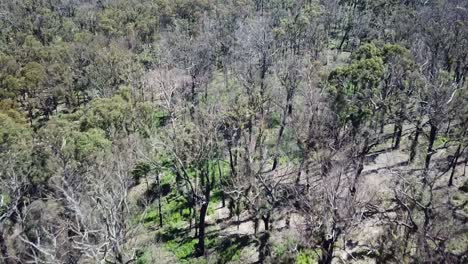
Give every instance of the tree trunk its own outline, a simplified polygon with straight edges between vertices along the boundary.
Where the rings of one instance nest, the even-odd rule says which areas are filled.
[[[3,263],[8,264],[12,264],[14,263],[10,258],[8,254],[8,250],[5,239],[4,238],[3,230],[4,229],[0,228],[0,250],[1,256],[0,260],[3,260],[2,264]]]
[[[258,217],[256,215],[253,220],[254,224],[254,235],[256,236],[258,231],[259,221]]]
[[[231,171],[231,177],[236,177],[237,174],[236,169],[236,160],[235,156],[238,154],[234,153],[233,152],[232,147],[232,143],[228,143],[229,161],[229,163]]]
[[[219,184],[221,192],[222,206],[223,209],[225,206],[225,196],[226,196],[224,191],[224,187],[223,183],[224,183],[222,172],[222,171],[219,158],[218,157],[217,161],[219,177]]]
[[[418,144],[418,140],[419,136],[421,133],[422,132],[421,123],[419,120],[416,126],[416,129],[414,137],[411,144],[410,151],[410,156],[409,161],[411,164],[414,160],[416,155],[416,148]]]
[[[277,141],[275,149],[276,149],[276,154],[275,152],[272,168],[271,170],[273,171],[277,168],[278,162],[278,155],[279,147],[282,137],[282,136],[284,132],[285,124],[282,122],[279,132]]]
[[[461,147],[461,143],[459,143],[459,144],[456,151],[453,159],[451,163],[451,169],[452,169],[448,184],[449,187],[453,185],[453,179],[455,172],[459,157],[460,157]]]
[[[228,218],[230,219],[231,218],[234,216],[235,207],[235,203],[232,197],[229,200],[228,204],[229,216]]]
[[[200,257],[204,255],[205,253],[205,219],[208,207],[208,201],[204,203],[203,203],[201,207],[199,219],[199,227],[198,238],[198,242],[196,250],[196,256]]]
[[[359,154],[355,177],[353,183],[353,184],[350,190],[353,196],[356,191],[356,185],[359,178],[363,170],[364,166],[364,162],[366,154],[368,153],[371,147],[369,147],[369,140],[367,137],[365,140],[364,146],[362,149]]]
[[[393,149],[396,150],[400,148],[400,145],[402,133],[403,127],[401,123],[401,121],[399,121],[395,126],[395,137]]]
[[[269,231],[270,229],[269,220],[270,222],[270,215],[269,213],[267,214],[262,216],[262,221],[263,219],[265,231]]]
[[[380,129],[379,133],[382,134],[384,133],[385,121],[385,112],[383,109],[381,114],[380,121],[380,127],[379,131]]]
[[[446,136],[447,137],[450,131],[452,119],[449,119],[448,122],[446,130],[444,134],[444,136]]]
[[[262,234],[259,240],[260,240],[259,253],[259,259],[258,263],[264,263],[266,258],[266,257],[270,255],[270,247],[269,243],[270,233],[268,232],[266,232]]]
[[[328,264],[332,263],[333,254],[333,250],[334,244],[333,238],[329,239],[324,239],[324,241],[322,243],[322,253],[319,262],[321,264]]]
[[[193,213],[192,215],[193,208],[192,210],[192,205],[190,205],[189,208],[189,231],[193,230],[192,229],[193,223],[192,225],[193,218]]]
[[[284,110],[280,128],[275,148],[275,154],[273,163],[272,167],[272,171],[276,169],[278,164],[278,157],[279,147],[281,143],[285,128],[287,125],[287,121],[288,117],[292,114],[292,108],[293,90],[288,90],[287,92],[286,105]]]
[[[350,29],[351,31],[351,26],[348,26],[345,31],[345,33],[342,39],[338,48],[338,50],[340,50],[341,51],[343,46],[345,42],[348,38],[349,34]]]
[[[162,227],[163,227],[163,221],[162,208],[161,201],[162,195],[161,191],[160,176],[158,172],[157,176],[158,194],[158,208],[159,222],[159,226]]]
[[[437,134],[437,128],[435,125],[431,124],[430,128],[429,143],[426,156],[425,163],[425,168],[428,169],[430,165],[431,158],[433,154],[433,147]]]
[[[305,160],[304,156],[305,156],[304,154],[300,164],[297,174],[295,182],[296,186],[297,185],[300,183],[301,177],[303,171]]]

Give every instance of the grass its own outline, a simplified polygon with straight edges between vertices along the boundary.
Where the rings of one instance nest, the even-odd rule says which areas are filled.
[[[186,198],[178,194],[175,184],[175,175],[169,171],[164,171],[161,178],[161,184],[169,184],[173,187],[170,193],[163,197],[162,201],[163,227],[157,231],[159,237],[164,243],[164,249],[172,253],[179,263],[206,263],[206,260],[194,258],[195,247],[198,242],[198,238],[192,237],[193,233],[188,230],[188,222],[191,217]],[[214,174],[218,182],[220,178],[228,176],[230,169],[227,162],[214,160],[209,162],[209,171]],[[145,227],[159,226],[159,214],[156,201],[146,212],[144,216],[140,215],[139,218],[143,220]],[[240,248],[234,244],[220,251],[216,250],[220,254],[218,263],[224,263],[230,260],[240,259]],[[212,192],[211,198],[206,215],[213,215],[218,207],[222,198],[222,193],[218,185],[216,185]],[[219,238],[217,232],[209,232],[205,238],[205,242],[206,250],[211,250],[220,247]],[[152,255],[147,252],[143,251],[137,263],[146,264]],[[195,171],[189,171],[189,177],[196,177]]]
[[[219,253],[218,260],[217,258],[217,263],[240,262],[242,257],[241,255],[242,249],[248,245],[251,242],[248,236],[237,235],[233,235],[222,240],[217,240],[215,251]]]
[[[309,249],[308,250],[304,250],[300,251],[296,258],[295,264],[313,264],[318,263],[320,252],[320,251]]]
[[[186,237],[178,236],[171,240],[165,242],[165,246],[169,251],[173,253],[180,263],[203,263],[203,260],[198,259],[194,259],[195,248],[198,242],[198,239],[187,236]],[[215,248],[218,244],[217,234],[213,234],[205,236],[205,245],[206,249]]]
[[[144,251],[141,255],[137,257],[137,259],[136,263],[139,264],[145,264],[150,263],[151,259],[150,261],[151,258],[150,253],[151,255],[150,251],[146,250],[147,251]]]
[[[449,138],[444,136],[438,136],[435,141],[434,143],[434,147],[436,148],[442,146],[449,141]]]
[[[194,252],[195,246],[197,243],[197,239],[176,239],[168,241],[165,244],[166,248],[172,252],[178,258],[176,259],[182,260],[186,259],[192,256]]]
[[[218,261],[218,263],[236,262],[240,261],[241,256],[241,252],[240,248],[236,245],[232,245],[230,246],[221,252]]]

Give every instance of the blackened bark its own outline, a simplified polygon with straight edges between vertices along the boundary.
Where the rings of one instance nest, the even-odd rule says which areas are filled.
[[[232,145],[231,143],[228,144],[228,148],[230,163],[229,161],[231,172],[231,177],[235,177],[237,175],[236,170],[236,160],[234,155],[236,155],[234,152],[233,154]]]
[[[159,172],[157,176],[158,194],[158,208],[159,222],[159,226],[162,227],[163,227],[163,223],[162,206],[161,204],[162,192],[160,180],[160,177]]]
[[[223,178],[222,171],[219,158],[218,157],[217,162],[219,177],[219,184],[221,192],[222,206],[224,209],[225,205],[225,195],[226,197],[224,190],[224,182]]]
[[[257,235],[259,225],[259,221],[258,217],[254,217],[253,221],[254,223],[254,235]]]
[[[386,108],[382,109],[382,111],[380,119],[380,134],[383,134],[384,133],[385,121],[385,109]]]
[[[5,239],[4,238],[3,230],[0,230],[0,250],[1,256],[0,260],[3,260],[3,263],[8,264],[12,264],[14,263],[10,258],[8,254],[8,250]]]
[[[264,263],[266,258],[266,257],[270,255],[270,248],[269,243],[270,233],[268,232],[264,232],[266,233],[263,233],[259,240],[260,240],[259,253],[259,263]]]
[[[358,159],[355,177],[353,183],[352,187],[349,189],[353,196],[356,191],[356,188],[355,188],[359,178],[363,170],[364,166],[364,162],[366,154],[369,152],[372,146],[370,145],[369,144],[369,139],[366,137],[363,148],[362,149],[359,154]]]
[[[235,207],[235,203],[232,197],[231,199],[230,197],[228,205],[229,213],[229,217],[228,217],[229,219],[233,217],[234,215]]]
[[[272,167],[272,171],[276,169],[278,164],[278,155],[279,147],[281,143],[285,128],[287,125],[287,121],[288,117],[292,114],[292,101],[294,94],[295,87],[291,89],[288,89],[287,93],[286,104],[285,109],[284,107],[283,115],[279,132],[276,144],[276,152],[274,158]]]
[[[329,239],[324,239],[321,246],[322,248],[322,252],[321,257],[319,261],[320,264],[328,264],[332,263],[333,254],[333,250],[334,244],[333,238]]]
[[[425,164],[425,168],[428,169],[430,165],[431,158],[433,154],[433,147],[437,134],[437,128],[435,125],[431,124],[430,128],[429,143],[426,156]]]
[[[205,253],[205,219],[208,207],[208,202],[206,202],[202,204],[200,212],[199,223],[198,242],[196,250],[196,255],[199,257],[204,255]]]
[[[401,123],[401,121],[399,121],[395,126],[395,137],[393,149],[396,150],[400,148],[401,137],[402,135],[403,127]]]
[[[269,213],[265,215],[262,215],[262,219],[264,223],[264,225],[265,231],[269,231],[270,229],[270,224],[269,226],[270,219],[270,215]]]
[[[455,153],[453,159],[451,163],[451,173],[448,184],[449,187],[453,185],[453,179],[455,172],[456,167],[461,153],[461,144],[459,144]]]
[[[341,51],[343,46],[345,42],[346,41],[347,41],[349,37],[349,33],[351,29],[351,26],[347,26],[347,29],[346,27],[345,33],[342,39],[338,48],[338,50],[340,50]]]
[[[416,147],[417,149],[419,135],[421,134],[422,130],[421,126],[421,122],[419,120],[416,126],[416,129],[414,137],[411,144],[410,151],[410,156],[409,161],[411,164],[414,160],[416,155]]]

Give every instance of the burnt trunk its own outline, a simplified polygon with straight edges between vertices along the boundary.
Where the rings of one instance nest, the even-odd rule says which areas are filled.
[[[161,193],[162,191],[160,181],[160,176],[158,173],[157,177],[158,193],[158,208],[159,222],[159,226],[162,227],[163,227],[163,222],[162,207],[161,203],[162,193]]]
[[[270,215],[269,213],[267,214],[262,216],[262,221],[263,219],[265,231],[269,231],[270,229],[270,224],[269,226],[270,219]]]
[[[199,225],[198,238],[198,243],[196,249],[196,255],[199,257],[204,255],[205,253],[205,219],[208,207],[208,202],[206,202],[202,204],[200,211],[199,222],[198,227]]]
[[[431,124],[430,128],[429,143],[426,156],[425,163],[425,168],[428,169],[430,165],[431,158],[433,154],[433,147],[437,134],[437,128],[435,125]]]
[[[324,239],[321,246],[322,248],[322,253],[319,262],[321,264],[328,264],[332,263],[333,254],[333,250],[334,244],[333,238],[329,239]]]
[[[270,233],[268,232],[266,232],[262,234],[259,239],[260,240],[259,252],[259,258],[258,263],[264,263],[266,258],[270,255],[270,247],[269,243]]]
[[[339,50],[341,51],[343,46],[346,40],[347,42],[349,35],[349,31],[351,30],[351,26],[348,26],[346,29],[345,34],[344,34],[339,46],[338,49]]]
[[[219,177],[219,184],[221,192],[222,207],[224,208],[225,206],[225,199],[224,184],[223,186],[224,182],[222,172],[222,171],[219,158],[218,158],[217,162]]]
[[[393,149],[396,150],[400,148],[401,137],[402,135],[403,127],[401,122],[398,122],[395,126],[394,143]]]
[[[8,254],[8,251],[5,239],[4,238],[3,230],[0,230],[0,249],[1,257],[0,259],[3,260],[3,263],[8,264],[12,264],[14,263],[10,258]]]
[[[280,128],[276,145],[276,151],[273,162],[272,169],[271,169],[272,171],[276,169],[278,164],[278,152],[280,143],[284,132],[285,125],[284,123],[286,122],[282,122],[282,124]]]
[[[283,118],[282,116],[281,126],[279,131],[277,140],[276,145],[276,152],[274,158],[272,167],[272,171],[276,169],[278,164],[278,157],[279,147],[281,143],[285,128],[287,125],[287,121],[288,117],[292,114],[292,108],[293,90],[288,90],[287,95],[285,108],[283,112]]]
[[[385,109],[383,109],[381,114],[380,121],[380,127],[379,131],[381,135],[382,134],[384,133],[385,121]]]
[[[416,150],[418,143],[419,135],[421,134],[422,130],[421,126],[421,122],[419,121],[416,126],[416,129],[414,137],[411,144],[410,151],[410,156],[409,161],[411,164],[414,160],[416,156]]]
[[[453,184],[453,179],[455,172],[459,157],[460,157],[461,151],[461,144],[459,144],[456,151],[452,161],[451,164],[451,174],[449,179],[448,186],[452,186]]]

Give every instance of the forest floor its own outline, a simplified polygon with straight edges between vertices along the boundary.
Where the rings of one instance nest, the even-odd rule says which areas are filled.
[[[207,217],[207,259],[192,259],[193,248],[196,243],[195,234],[193,230],[186,221],[178,222],[183,224],[162,228],[158,228],[157,219],[152,219],[134,231],[134,237],[128,244],[141,249],[139,263],[259,263],[259,247],[262,247],[261,239],[264,233],[264,227],[260,222],[256,235],[253,220],[246,209],[238,217],[234,216],[230,217],[228,208],[218,199],[210,205]],[[400,149],[393,151],[391,139],[375,147],[367,157],[359,184],[359,189],[356,195],[374,201],[390,202],[393,183],[399,173],[409,173],[420,171],[423,166],[423,158],[425,151],[424,143],[418,150],[420,154],[418,159],[412,165],[407,163],[409,155],[409,140],[408,135],[414,129],[410,126],[405,126],[405,136],[402,140]],[[334,263],[377,263],[367,255],[372,255],[370,248],[375,248],[384,229],[379,219],[371,217],[365,219],[337,242]],[[461,204],[468,200],[468,194],[458,190],[466,181],[465,164],[461,163],[457,166],[453,187],[446,186],[450,172],[446,170],[448,162],[441,157],[447,157],[447,152],[453,153],[453,146],[438,144],[433,159],[433,166],[438,167],[437,173],[441,173],[435,195],[445,197],[447,202],[457,203]],[[306,224],[306,220],[298,214],[291,211],[289,227],[287,227],[285,219],[275,219],[271,228],[269,240],[270,252],[276,255],[287,254],[288,247],[303,238],[300,232]],[[149,178],[131,189],[129,196],[130,203],[137,204],[145,194],[146,190],[155,182],[155,178]],[[161,239],[161,234],[166,232],[175,232],[174,236],[167,240]],[[458,212],[461,217],[468,219],[468,211],[465,207]],[[389,127],[385,129],[389,135],[393,129]],[[146,208],[152,204],[145,204]],[[145,212],[145,217],[150,213]]]

